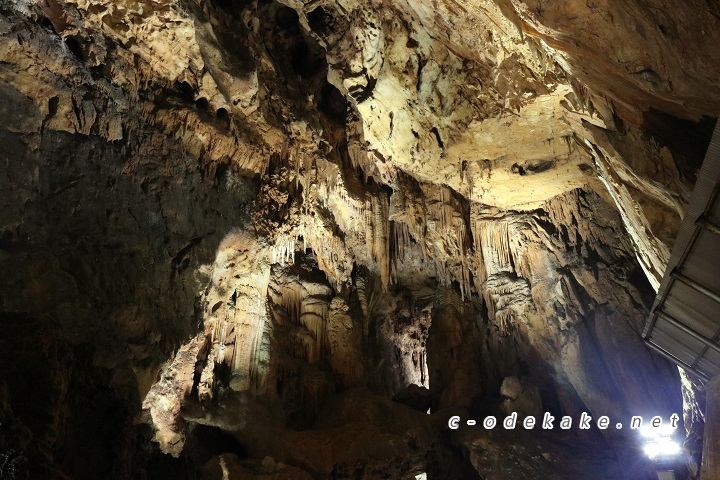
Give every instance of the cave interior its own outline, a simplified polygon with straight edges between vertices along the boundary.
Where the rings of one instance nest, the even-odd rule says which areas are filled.
[[[289,480],[347,479],[610,480],[719,480],[720,466],[707,467],[720,441],[708,446],[708,432],[720,428],[720,417],[706,417],[713,401],[705,382],[648,348],[642,336],[681,229],[720,111],[720,4],[712,0],[139,0],[0,0],[0,480],[58,479]],[[641,430],[630,428],[630,417],[670,419],[675,414],[677,456],[649,457]]]

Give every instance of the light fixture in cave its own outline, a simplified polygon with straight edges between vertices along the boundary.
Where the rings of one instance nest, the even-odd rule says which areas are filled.
[[[641,429],[641,435],[647,439],[644,447],[644,451],[649,458],[653,460],[668,460],[673,458],[680,454],[682,450],[681,445],[672,437],[677,429],[668,425],[663,425],[656,427],[652,427],[648,426]]]
[[[677,455],[681,452],[681,446],[675,441],[670,439],[664,438],[658,441],[652,441],[646,444],[644,448],[645,453],[652,459],[664,457],[673,457]]]
[[[671,437],[675,432],[678,428],[667,425],[661,425],[657,427],[649,426],[642,427],[640,430],[641,435],[647,438],[667,437]]]

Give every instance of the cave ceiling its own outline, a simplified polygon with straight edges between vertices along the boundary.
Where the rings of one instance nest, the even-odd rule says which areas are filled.
[[[48,383],[91,391],[99,381],[112,386],[106,406],[121,405],[133,414],[117,422],[145,423],[162,452],[178,457],[198,440],[202,427],[222,428],[253,458],[275,457],[295,469],[275,478],[350,478],[351,467],[387,448],[409,463],[380,460],[366,468],[418,472],[442,422],[418,420],[413,409],[381,418],[392,397],[412,384],[428,388],[427,409],[471,408],[482,395],[503,396],[505,409],[601,412],[608,407],[629,414],[650,404],[661,413],[681,409],[680,379],[674,369],[645,349],[638,336],[663,274],[720,106],[720,5],[711,1],[509,0],[280,0],[0,0],[0,270],[0,308],[8,325],[8,345],[27,341],[26,319],[49,319],[40,363],[52,365]],[[33,453],[33,440],[60,448],[85,435],[81,426],[61,428],[83,409],[53,389],[47,404],[29,406],[26,415],[51,411],[53,420],[22,447]],[[498,446],[510,440],[463,437],[452,441],[474,474],[488,479],[518,459]],[[532,478],[545,467],[571,478],[587,464],[525,463],[515,478]],[[581,453],[604,479],[631,459]],[[88,472],[111,468],[118,479],[138,475],[100,455]],[[622,435],[595,431],[586,440],[617,451]],[[313,443],[344,444],[355,441],[352,451],[314,452]],[[43,450],[37,461],[70,471],[70,464]],[[65,358],[94,372],[79,377],[60,368]],[[498,393],[510,376],[525,396]],[[206,465],[208,479],[227,467],[217,457]],[[351,421],[367,412],[357,405],[373,405],[369,427]],[[139,439],[112,448],[137,457]],[[9,391],[1,405],[11,405],[15,372],[6,373]],[[353,388],[368,388],[358,398],[337,396]],[[23,424],[23,412],[0,413]]]

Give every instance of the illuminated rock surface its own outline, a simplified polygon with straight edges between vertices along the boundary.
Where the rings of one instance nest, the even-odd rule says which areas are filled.
[[[0,478],[167,478],[208,479],[409,478],[426,471],[429,478],[652,479],[635,431],[576,428],[581,412],[627,422],[632,417],[686,412],[690,461],[677,472],[694,479],[702,430],[702,398],[693,385],[682,386],[676,369],[644,348],[640,336],[720,108],[720,6],[702,0],[643,2],[504,0],[334,1],[152,0],[0,0]],[[576,421],[569,431],[447,430],[450,415],[481,420],[515,411],[521,415],[571,415]]]

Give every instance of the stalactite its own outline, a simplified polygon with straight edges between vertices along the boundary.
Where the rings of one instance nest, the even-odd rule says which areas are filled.
[[[307,297],[301,302],[300,323],[307,328],[311,335],[312,339],[307,359],[310,362],[316,362],[323,359],[327,350],[326,330],[328,313],[327,302],[323,300],[311,297]]]
[[[393,273],[397,273],[398,263],[402,263],[405,259],[408,246],[411,240],[411,236],[409,228],[405,222],[399,220],[390,222],[390,227],[392,239],[391,260],[391,265]]]
[[[252,342],[251,347],[250,359],[248,371],[249,385],[255,384],[259,375],[257,358],[261,347],[262,335],[262,331],[258,331],[255,335]]]
[[[377,194],[375,195],[370,195],[368,202],[369,206],[366,210],[365,221],[366,240],[368,244],[368,252],[379,270],[384,290],[386,290],[389,284],[390,272],[390,253],[389,202],[386,194]]]
[[[296,189],[299,183],[300,173],[300,147],[296,144],[293,149],[292,160],[294,164],[294,169]]]
[[[364,277],[360,274],[356,274],[354,278],[354,282],[357,292],[358,298],[360,305],[362,311],[363,317],[367,317],[368,313],[368,302],[366,294],[366,282]],[[367,336],[367,332],[365,332],[365,339]]]
[[[488,318],[493,322],[495,318],[495,302],[492,294],[489,288],[484,290],[483,295],[485,299],[485,302],[488,313]]]
[[[219,334],[217,340],[216,338],[216,343],[218,347],[217,359],[216,360],[218,364],[224,363],[225,359],[225,350],[226,350],[225,346],[226,326],[227,326],[226,322],[220,322],[222,323],[219,330]]]
[[[303,174],[308,177],[312,178],[313,164],[313,156],[306,153],[304,153],[302,157],[303,163],[302,161],[303,167]]]
[[[232,353],[228,362],[232,370],[234,370],[237,363],[238,351],[236,338],[234,339],[234,343]],[[237,313],[237,310],[234,306],[232,310],[233,312],[233,317],[232,321],[234,325],[237,325],[237,321],[236,317]],[[237,330],[235,334],[237,337]]]
[[[462,299],[464,302],[465,294],[467,294],[468,298],[472,298],[472,287],[470,275],[470,270],[468,267],[467,262],[465,258],[463,258],[460,264],[461,272],[461,280],[460,278],[461,292]]]
[[[510,335],[512,331],[513,325],[515,324],[516,318],[515,314],[513,310],[504,310],[496,313],[495,319],[495,324],[498,328],[500,336],[506,337]]]
[[[571,78],[570,85],[572,90],[581,106],[583,112],[585,112],[587,107],[588,100],[588,96],[587,87],[583,84]]]
[[[435,259],[436,277],[440,285],[447,286],[451,284],[453,279],[449,268],[445,259]]]
[[[406,252],[407,246],[410,242],[410,234],[408,226],[403,222],[395,222],[395,228],[397,251],[397,258],[401,261],[405,259]]]
[[[301,306],[302,298],[301,294],[298,290],[299,287],[293,284],[283,286],[280,290],[280,299],[281,305],[287,312],[289,321],[295,325],[299,324],[301,313]]]
[[[272,264],[279,263],[284,266],[286,263],[294,263],[295,259],[296,239],[294,235],[283,235],[278,237],[275,245],[271,249],[270,259]]]
[[[507,220],[502,220],[498,221],[482,221],[479,226],[479,231],[483,248],[483,256],[486,260],[485,265],[487,271],[494,270],[495,268],[506,269],[511,263]],[[490,260],[495,260],[496,265],[489,265]]]

